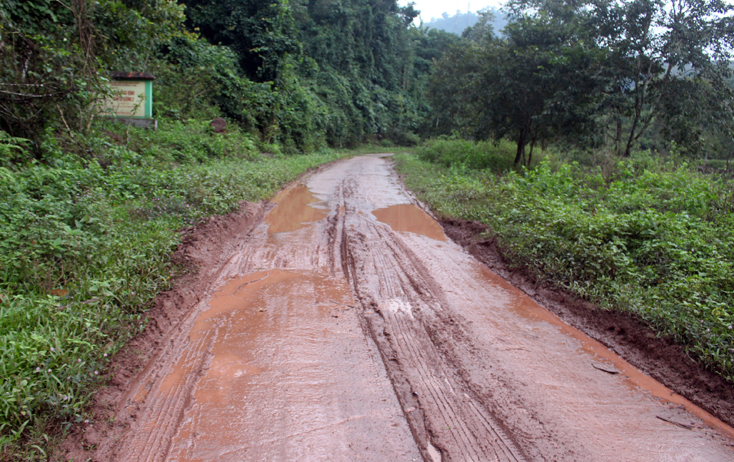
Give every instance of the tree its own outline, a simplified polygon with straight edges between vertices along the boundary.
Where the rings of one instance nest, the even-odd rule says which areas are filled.
[[[190,28],[198,30],[210,43],[228,46],[238,54],[240,65],[250,79],[261,82],[278,80],[288,55],[300,55],[302,48],[293,16],[291,6],[288,0],[219,0],[215,1],[203,0],[183,0],[187,7],[187,23]]]
[[[547,15],[517,17],[503,30],[507,38],[497,39],[489,28],[483,35],[469,29],[465,35],[472,38],[456,48],[437,65],[432,76],[432,98],[435,108],[447,115],[458,125],[469,125],[471,135],[479,139],[510,137],[517,142],[515,164],[531,162],[533,149],[537,141],[549,137],[576,134],[588,129],[593,122],[591,109],[596,101],[598,83],[594,70],[602,52],[591,42],[585,41],[584,31],[576,25],[570,25]],[[529,155],[525,161],[525,147],[530,145]],[[454,76],[455,86],[450,77]]]
[[[549,17],[566,24],[575,24],[587,30],[589,39],[606,51],[599,71],[606,83],[602,91],[604,95],[604,109],[613,117],[615,148],[620,155],[628,156],[639,139],[657,119],[667,122],[667,133],[677,132],[675,125],[685,111],[680,112],[681,106],[669,103],[682,99],[724,102],[732,98],[724,83],[730,74],[728,63],[734,43],[734,7],[721,0],[591,0],[587,1],[545,0],[514,0],[509,6],[515,18],[532,18]],[[723,109],[720,105],[708,104],[698,108],[710,115]],[[717,95],[711,98],[711,91],[715,91]]]

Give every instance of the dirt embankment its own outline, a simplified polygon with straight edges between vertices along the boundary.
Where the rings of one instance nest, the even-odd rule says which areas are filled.
[[[175,281],[171,290],[162,293],[156,298],[155,305],[147,314],[147,326],[143,332],[118,353],[106,375],[109,385],[98,390],[89,413],[91,419],[75,429],[62,447],[64,460],[87,460],[100,443],[114,433],[130,425],[130,421],[117,419],[119,415],[116,406],[144,367],[154,363],[156,355],[161,352],[161,347],[170,333],[201,299],[226,261],[236,249],[240,241],[261,221],[266,209],[266,203],[255,203],[243,202],[238,211],[224,216],[212,217],[198,226],[184,230],[182,242],[172,257],[172,262],[185,268],[186,272]]]
[[[441,223],[447,236],[462,246],[485,265],[523,291],[540,304],[553,312],[566,322],[600,342],[644,372],[730,425],[734,427],[734,385],[690,359],[682,346],[666,338],[659,337],[638,317],[633,314],[599,309],[589,302],[577,298],[561,290],[536,283],[526,270],[511,269],[494,240],[481,237],[489,228],[481,223],[444,218]]]

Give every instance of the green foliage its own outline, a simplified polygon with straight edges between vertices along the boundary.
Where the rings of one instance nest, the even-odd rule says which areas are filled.
[[[604,143],[621,156],[629,156],[633,148],[640,146],[702,155],[712,148],[728,149],[734,124],[734,93],[730,87],[732,47],[732,6],[720,0],[647,1],[643,0],[593,0],[571,3],[558,0],[513,0],[508,3],[509,22],[503,30],[504,37],[498,38],[486,24],[478,23],[466,31],[462,40],[438,61],[431,75],[429,98],[433,107],[431,134],[459,133],[464,137],[476,139],[512,138],[518,145],[515,164],[522,160],[526,143],[533,150],[534,142],[559,141],[577,146],[596,147]]]
[[[219,0],[214,2],[198,0],[186,0],[189,25],[195,27],[211,42],[231,47],[238,54],[240,65],[250,79],[258,81],[277,81],[286,62],[285,58],[292,54],[298,55],[302,47],[298,39],[290,4],[287,0],[279,0],[264,2],[257,1]]]
[[[498,179],[491,172],[443,167],[440,158],[425,151],[420,158],[406,155],[397,156],[401,171],[407,173],[406,183],[440,215],[484,222],[489,226],[501,249],[512,264],[527,268],[537,279],[565,289],[604,308],[628,311],[639,315],[662,335],[669,336],[685,345],[690,356],[734,382],[734,311],[732,301],[734,294],[734,188],[723,180],[698,174],[685,164],[662,163],[644,153],[618,163],[614,175],[607,181],[598,169],[583,169],[574,164],[563,164],[555,171],[546,160],[535,169],[509,173]]]
[[[157,0],[153,2],[123,2],[116,0],[89,2],[85,0],[73,0],[67,3],[48,0],[8,0],[0,3],[0,128],[14,136],[32,140],[35,157],[39,159],[43,156],[42,144],[48,128],[53,127],[71,131],[85,131],[97,111],[98,104],[109,91],[105,74],[107,69],[115,70],[119,66],[133,66],[143,71],[151,54],[160,42],[167,40],[183,19],[181,7],[174,0]]]
[[[416,143],[415,133],[421,125],[426,108],[422,102],[427,66],[416,66],[416,50],[424,43],[418,40],[424,33],[408,27],[417,13],[411,6],[400,8],[393,0],[376,4],[361,0],[351,0],[337,4],[326,2],[262,4],[256,1],[238,2],[223,0],[212,2],[191,0],[186,2],[189,7],[189,26],[196,29],[210,42],[228,46],[237,54],[239,64],[247,78],[256,83],[244,87],[230,80],[225,87],[234,89],[224,96],[225,104],[219,103],[221,108],[242,101],[253,101],[237,111],[224,110],[228,116],[239,119],[236,113],[249,115],[248,127],[257,129],[265,143],[277,142],[283,145],[286,152],[307,151],[326,146],[353,146],[372,136],[403,145]]]
[[[416,149],[416,153],[421,159],[449,168],[480,170],[486,170],[496,173],[503,173],[513,168],[513,161],[515,145],[505,140],[498,142],[472,142],[456,138],[441,138],[427,141]]]
[[[0,168],[9,167],[16,163],[22,162],[28,158],[28,149],[31,142],[25,138],[13,137],[3,131],[0,131]],[[5,174],[9,176],[9,172]],[[1,173],[0,178],[2,178]]]
[[[64,130],[70,138],[88,129],[109,89],[107,71],[147,71],[155,74],[154,116],[181,120],[225,116],[267,144],[279,143],[285,152],[307,152],[327,146],[354,146],[369,138],[386,139],[399,145],[413,145],[428,109],[423,96],[430,60],[441,54],[446,34],[412,28],[410,24],[418,13],[411,7],[398,7],[394,0],[375,4],[362,0],[351,0],[345,4],[270,2],[218,0],[214,2],[186,1],[188,20],[183,16],[183,7],[172,0],[139,1],[135,0],[71,0],[68,5],[48,0],[10,1],[0,4],[0,128],[15,137],[31,139],[33,156],[43,161],[45,138]],[[192,31],[183,30],[184,19]]]
[[[0,170],[3,179],[0,183],[0,434],[5,444],[16,445],[50,422],[68,424],[84,420],[84,409],[92,390],[106,372],[108,361],[124,342],[144,328],[143,315],[157,294],[168,287],[172,277],[180,271],[168,259],[181,240],[177,230],[197,224],[199,219],[236,210],[241,200],[255,201],[271,197],[281,186],[309,168],[339,157],[333,153],[265,158],[256,153],[252,139],[233,126],[227,134],[213,134],[204,121],[161,121],[157,132],[133,129],[128,133],[123,125],[104,124],[85,137],[76,136],[95,155],[82,157],[66,153],[52,143],[45,148],[55,151],[53,164],[34,163]],[[3,137],[4,146],[16,146],[18,141]],[[118,144],[109,134],[128,141],[127,146]]]
[[[159,48],[157,59],[153,60],[150,70],[156,78],[153,105],[154,116],[179,119],[197,118],[201,120],[220,116],[216,103],[228,101],[242,96],[242,94],[229,95],[230,87],[248,85],[238,74],[239,69],[235,54],[227,47],[209,45],[206,41],[198,39],[192,34],[182,33],[173,37]],[[228,116],[245,124],[248,120],[243,110],[232,108],[225,103],[218,107]],[[186,88],[186,92],[181,92],[181,88]]]
[[[734,6],[722,0],[680,0],[658,1],[634,0],[610,0],[570,3],[554,0],[513,0],[507,6],[519,24],[535,21],[547,21],[583,31],[587,43],[596,45],[603,51],[592,70],[598,84],[592,91],[602,96],[599,110],[606,115],[607,129],[618,154],[627,156],[653,125],[660,124],[667,141],[673,141],[693,152],[700,152],[703,145],[699,129],[731,131],[732,127],[732,101],[734,95],[726,83],[731,74],[729,63],[732,56],[731,14]]]
[[[458,44],[437,63],[432,73],[430,98],[437,118],[436,131],[458,130],[477,139],[499,139],[510,137],[518,145],[514,163],[531,163],[533,150],[536,142],[559,136],[593,132],[591,109],[599,98],[596,94],[598,61],[604,55],[593,43],[583,29],[574,24],[568,25],[543,14],[536,17],[516,17],[503,29],[507,38],[497,39],[490,28],[480,22],[465,34],[466,39]],[[525,145],[530,145],[530,152],[525,162]]]
[[[181,163],[204,163],[212,159],[225,158],[235,158],[253,160],[258,158],[253,140],[235,125],[231,125],[224,134],[213,133],[207,120],[202,121],[194,119],[184,121],[168,120],[164,119],[159,122],[166,128],[158,131],[134,131],[130,136],[128,148],[141,154],[137,158],[134,153],[128,153],[142,165],[147,157],[160,161]],[[99,158],[102,163],[113,163],[114,159]],[[107,125],[114,130],[118,125]]]

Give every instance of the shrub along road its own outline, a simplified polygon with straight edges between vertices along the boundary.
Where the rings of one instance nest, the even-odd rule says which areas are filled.
[[[448,240],[440,228],[400,184],[388,158],[365,156],[341,161],[282,192],[267,212],[261,207],[208,223],[189,240],[180,256],[201,265],[198,275],[161,299],[146,335],[128,348],[149,351],[149,360],[138,374],[129,374],[132,363],[117,362],[114,385],[97,393],[98,417],[66,444],[71,456],[91,456],[98,460],[611,460],[734,460],[732,449],[733,430],[642,374],[601,345],[563,323]]]

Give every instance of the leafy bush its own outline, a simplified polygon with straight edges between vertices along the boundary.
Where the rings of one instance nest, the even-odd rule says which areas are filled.
[[[486,141],[474,142],[456,138],[440,138],[428,141],[417,148],[416,153],[423,159],[447,167],[460,167],[478,170],[490,170],[496,173],[501,173],[513,169],[514,145],[506,140],[495,142]]]
[[[178,163],[204,162],[210,159],[230,157],[253,160],[259,159],[254,141],[235,124],[228,124],[227,133],[219,134],[212,132],[208,120],[189,120],[183,121],[162,119],[160,123],[163,128],[157,131],[134,131],[129,139],[129,149],[139,152],[142,158],[149,157],[162,161],[174,161]],[[111,129],[119,131],[117,126],[107,126]],[[121,138],[126,135],[120,133]]]
[[[546,160],[535,170],[511,172],[498,179],[486,171],[447,169],[443,157],[432,152],[422,159],[432,159],[433,163],[405,154],[397,156],[400,170],[407,173],[406,184],[441,215],[483,222],[489,226],[501,249],[514,265],[526,267],[540,281],[545,281],[598,304],[603,308],[633,312],[641,316],[661,335],[669,336],[685,345],[690,355],[734,382],[734,246],[734,187],[722,179],[701,175],[686,165],[654,164],[648,154],[618,163],[616,175],[608,183],[598,169],[584,170],[573,164],[564,164],[554,171]]]

